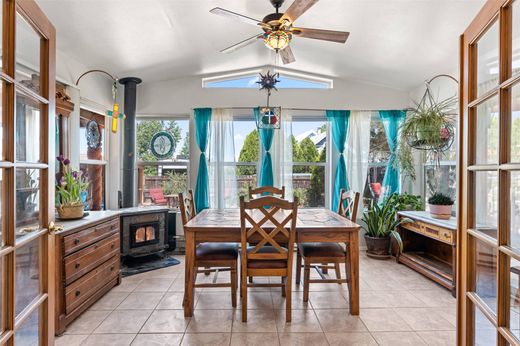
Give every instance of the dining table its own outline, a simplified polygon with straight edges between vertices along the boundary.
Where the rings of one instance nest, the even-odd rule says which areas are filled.
[[[359,234],[360,226],[346,218],[330,210],[323,208],[300,208],[297,213],[296,234],[296,243],[328,242],[333,243],[345,243],[347,249],[349,306],[351,315],[359,315]],[[196,244],[207,242],[241,242],[241,228],[240,211],[237,207],[232,209],[204,209],[184,225],[185,243],[186,254],[185,259],[185,280],[184,313],[185,317],[193,317],[194,289],[189,289],[188,283],[194,281],[196,273],[194,266]],[[285,217],[285,211],[281,210],[275,214],[277,220],[282,221]],[[264,215],[259,210],[257,214],[253,213],[253,219],[261,219]],[[266,229],[275,226],[267,224],[262,227]],[[251,226],[246,221],[246,228]]]

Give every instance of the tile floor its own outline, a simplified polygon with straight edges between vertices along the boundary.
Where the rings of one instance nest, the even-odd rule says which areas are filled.
[[[242,323],[240,309],[231,308],[230,294],[227,289],[203,289],[196,292],[195,310],[193,318],[183,318],[182,301],[184,285],[184,269],[183,264],[126,278],[72,324],[63,336],[57,338],[56,346],[92,345],[99,346],[150,345],[395,345],[455,345],[455,300],[447,290],[393,260],[382,261],[372,260],[362,254],[360,260],[360,316],[351,316],[348,312],[348,292],[345,284],[311,284],[310,303],[302,303],[302,286],[294,286],[293,303],[293,321],[285,324],[284,300],[278,288],[251,288],[248,297],[248,323]],[[227,279],[226,274],[220,273],[218,281]],[[209,280],[201,274],[199,280]]]

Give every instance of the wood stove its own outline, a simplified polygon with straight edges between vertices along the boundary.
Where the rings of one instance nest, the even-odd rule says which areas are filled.
[[[161,252],[168,248],[167,235],[167,209],[151,210],[148,211],[144,208],[130,208],[133,210],[140,209],[139,212],[128,213],[124,212],[121,217],[121,244],[122,256],[139,257]]]

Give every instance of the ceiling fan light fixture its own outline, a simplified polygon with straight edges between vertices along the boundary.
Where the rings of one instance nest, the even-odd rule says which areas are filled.
[[[276,30],[272,31],[264,32],[264,44],[269,48],[276,51],[282,50],[288,46],[292,38],[291,34],[285,31],[281,30]]]

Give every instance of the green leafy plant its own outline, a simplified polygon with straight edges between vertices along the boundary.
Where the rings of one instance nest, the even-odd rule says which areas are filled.
[[[403,193],[405,194],[401,194],[397,195],[396,200],[397,201],[396,206],[396,210],[399,211],[420,211],[424,210],[424,206],[422,200],[420,196],[412,195],[413,194]]]
[[[169,195],[174,194],[176,195],[183,192],[187,191],[187,173],[182,173],[168,172],[166,174],[167,180],[163,184],[163,193]]]
[[[73,170],[70,165],[70,160],[63,157],[63,155],[61,155],[56,158],[62,166],[62,172],[57,180],[56,191],[57,199],[62,206],[73,206],[82,205],[81,193],[87,191],[89,185],[83,172],[79,170]]]
[[[400,219],[396,217],[397,212],[398,194],[393,194],[380,205],[374,202],[369,209],[363,213],[363,221],[366,226],[362,226],[366,233],[370,237],[380,238],[393,237],[398,245],[401,252],[403,249],[403,243],[399,233],[395,230],[401,223],[409,221],[406,219]]]
[[[452,205],[454,204],[454,200],[449,196],[445,194],[439,192],[435,192],[432,196],[428,198],[428,203],[432,205]]]

